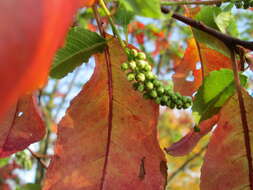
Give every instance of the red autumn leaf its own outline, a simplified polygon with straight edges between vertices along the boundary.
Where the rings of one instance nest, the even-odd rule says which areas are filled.
[[[19,101],[8,110],[5,115],[0,121],[1,130],[0,133],[0,158],[9,156],[11,154],[24,149],[31,144],[42,139],[45,133],[45,128],[44,123],[41,117],[41,115],[36,105],[35,97],[31,95],[27,95],[19,99]]]
[[[2,102],[0,110],[0,117],[20,96],[32,91],[43,86],[47,78],[49,68],[56,50],[63,43],[63,39],[70,23],[79,4],[79,0],[64,1],[60,0],[28,0],[24,1],[16,0],[1,0],[0,3],[1,10],[0,15],[0,37],[1,35],[0,52],[1,63],[0,66],[0,98]]]
[[[201,74],[199,70],[197,73],[196,65],[198,61],[199,63],[199,57],[197,48],[194,39],[191,39],[187,41],[188,45],[183,58],[179,65],[175,68],[175,73],[173,76],[174,85],[175,91],[179,92],[183,95],[192,95],[193,92],[200,86],[201,82]],[[195,72],[195,74],[199,74],[195,77],[194,81],[187,81],[186,79],[190,73],[191,72]]]
[[[198,63],[202,62],[204,73],[204,75],[206,75],[210,72],[214,70],[218,70],[222,68],[231,68],[231,63],[229,58],[222,54],[214,50],[207,47],[203,44],[199,44],[199,51],[194,39],[190,39],[189,41],[188,39],[188,46],[186,50],[183,58],[181,62],[175,69],[175,73],[173,76],[174,86],[176,91],[180,92],[183,95],[191,96],[199,87],[201,85],[202,79],[202,72],[200,69],[196,69]],[[194,78],[195,79],[190,81],[186,79],[189,76],[190,72],[192,72]],[[201,60],[200,58],[201,55]]]
[[[186,136],[185,136],[180,140],[172,145],[168,148],[165,149],[165,151],[169,154],[173,156],[183,156],[191,152],[201,138],[211,131],[213,127],[217,122],[220,116],[216,115],[211,118],[202,122],[199,127],[200,127],[201,132],[195,132],[193,128]]]
[[[89,7],[98,2],[96,1],[98,0],[80,0],[80,7],[86,6],[84,7]]]
[[[205,157],[201,172],[201,190],[232,190],[250,189],[249,184],[249,174],[248,157],[246,151],[244,138],[244,134],[240,116],[240,108],[239,108],[237,95],[235,95],[225,104],[220,113],[220,117],[217,128],[215,130],[211,138]],[[252,138],[253,116],[253,100],[251,96],[246,92],[244,92],[244,99],[246,108],[247,118],[250,134],[250,142],[251,146],[253,142]],[[252,148],[251,151],[252,154]]]
[[[133,90],[131,83],[129,83],[120,68],[121,63],[126,61],[126,56],[118,44],[117,40],[109,40],[110,61],[106,64],[106,59],[104,54],[98,54],[96,57],[96,69],[90,81],[86,84],[81,92],[72,102],[65,116],[59,124],[57,141],[54,156],[48,170],[45,182],[44,190],[95,190],[99,189],[122,190],[138,189],[153,190],[160,190],[164,189],[166,178],[166,164],[164,156],[157,142],[156,128],[158,113],[158,106],[149,100],[143,99],[141,94]]]

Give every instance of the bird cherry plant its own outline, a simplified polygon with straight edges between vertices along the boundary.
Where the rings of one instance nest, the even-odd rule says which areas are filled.
[[[192,104],[192,100],[190,97],[184,96],[177,92],[174,92],[170,85],[165,86],[162,82],[156,75],[152,73],[152,66],[148,63],[146,54],[143,52],[139,52],[135,49],[126,47],[126,45],[123,40],[122,40],[118,30],[115,25],[111,17],[110,13],[105,4],[103,0],[98,0],[106,15],[107,15],[112,28],[113,32],[117,37],[128,58],[127,62],[122,63],[121,67],[122,71],[126,72],[127,81],[132,82],[133,89],[138,91],[143,94],[143,98],[152,100],[159,105],[166,106],[172,109],[176,108],[179,109],[185,109],[189,108]]]

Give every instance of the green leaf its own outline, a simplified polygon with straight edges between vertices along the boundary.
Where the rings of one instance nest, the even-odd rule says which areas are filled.
[[[1,159],[0,160],[0,168],[1,168],[7,165],[9,161],[9,158],[3,158]]]
[[[228,69],[221,69],[221,70],[210,72],[210,73],[205,79],[202,85],[199,89],[194,100],[192,109],[193,111],[193,115],[197,124],[202,121],[207,119],[211,117],[217,113],[223,105],[230,97],[234,95],[235,91],[235,89],[233,71]],[[247,77],[241,74],[240,75],[240,80],[242,85],[245,86],[247,82]]]
[[[163,18],[163,15],[160,10],[160,1],[158,0],[145,0],[147,1],[141,0],[120,0],[125,6],[129,11],[133,11],[138,15],[146,17],[160,19],[158,18]]]
[[[26,184],[25,186],[21,187],[17,187],[16,190],[41,190],[41,186],[38,184]]]
[[[126,27],[131,21],[134,17],[134,12],[127,10],[127,8],[123,5],[125,4],[120,3],[119,8],[117,10],[115,15],[114,16],[115,23],[124,27]]]
[[[67,37],[66,42],[64,47],[58,50],[56,54],[54,62],[51,68],[50,75],[51,77],[56,78],[61,78],[65,76],[69,73],[73,71],[76,67],[81,65],[84,62],[88,62],[89,59],[91,55],[98,52],[102,52],[104,49],[106,44],[106,40],[102,37],[97,34],[97,33],[84,29],[80,27],[75,27],[70,30]]]

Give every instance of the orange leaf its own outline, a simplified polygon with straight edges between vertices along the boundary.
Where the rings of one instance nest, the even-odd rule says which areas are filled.
[[[0,69],[0,98],[2,102],[0,110],[0,117],[20,96],[32,91],[43,86],[47,78],[50,65],[55,52],[62,42],[69,25],[78,6],[79,2],[78,0],[65,1],[59,0],[28,0],[24,1],[16,0],[1,0],[0,3],[1,10],[0,15],[0,33],[1,37],[0,50],[0,56],[1,60]]]
[[[199,132],[195,132],[193,128],[186,136],[185,136],[180,140],[168,148],[165,149],[165,151],[169,154],[173,156],[182,156],[186,155],[192,151],[193,149],[197,144],[201,138],[211,131],[213,127],[217,122],[220,116],[216,115],[211,118],[202,122],[199,127],[201,131]]]
[[[0,158],[7,157],[11,154],[20,151],[24,149],[31,144],[42,139],[45,134],[45,126],[37,107],[36,106],[35,96],[29,95],[19,98],[19,101],[14,105],[11,108],[2,119],[0,122],[1,129],[0,132]]]
[[[204,163],[202,168],[201,177],[201,190],[234,190],[249,189],[249,173],[248,160],[246,152],[243,129],[240,116],[240,112],[237,95],[235,95],[225,104],[220,113],[220,119],[217,127],[212,136],[205,156]],[[244,92],[244,99],[246,108],[247,118],[249,128],[250,132],[251,146],[253,143],[252,126],[253,128],[253,100],[251,96],[246,92]],[[250,150],[252,151],[252,145]]]
[[[158,114],[158,106],[149,100],[143,99],[142,95],[132,89],[132,85],[126,79],[125,74],[121,71],[120,66],[122,62],[126,61],[126,56],[116,40],[109,40],[110,61],[106,64],[106,59],[104,54],[98,54],[96,57],[96,69],[90,81],[86,84],[81,92],[72,102],[65,116],[59,124],[58,133],[58,138],[55,150],[55,155],[49,167],[45,184],[44,190],[67,190],[71,189],[94,190],[100,189],[121,190],[137,189],[154,190],[160,190],[164,189],[166,178],[166,164],[164,156],[158,144],[156,127]],[[112,81],[112,88],[110,85]]]
[[[197,65],[198,62],[202,61],[203,68],[204,72],[204,75],[206,75],[210,72],[214,70],[218,70],[222,68],[231,68],[231,63],[229,58],[222,54],[214,50],[207,47],[203,44],[199,44],[199,51],[194,39],[192,37],[188,42],[188,46],[186,50],[183,58],[180,64],[176,66],[175,70],[175,74],[173,76],[175,91],[178,91],[183,95],[191,96],[199,87],[201,85],[202,79],[202,72],[200,69],[196,69]],[[190,72],[192,72],[194,78],[195,79],[191,81],[187,80],[188,75],[189,77]],[[201,59],[199,58],[201,55]]]
[[[80,5],[81,7],[85,6],[86,7],[91,7],[93,4],[97,3],[97,0],[80,0]]]

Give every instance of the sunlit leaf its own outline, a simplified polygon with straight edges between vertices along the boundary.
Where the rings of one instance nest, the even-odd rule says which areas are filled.
[[[106,40],[102,37],[97,34],[97,33],[84,29],[80,27],[75,27],[70,30],[67,37],[65,46],[59,50],[58,51],[55,58],[54,62],[51,68],[50,75],[51,77],[56,78],[61,78],[67,75],[68,73],[73,71],[76,67],[81,65],[84,62],[88,62],[88,61],[92,54],[94,54],[98,52],[102,52],[105,47],[106,43]]]
[[[234,95],[224,106],[221,111],[220,118],[218,125],[211,138],[205,157],[203,166],[201,171],[201,190],[212,190],[217,189],[228,190],[232,190],[250,189],[249,184],[249,175],[248,158],[246,152],[243,128],[242,126],[241,119],[240,109],[239,107],[237,95]],[[249,128],[249,131],[252,131],[253,121],[253,104],[252,97],[246,92],[244,92],[243,95],[245,103],[247,119]],[[252,132],[249,132],[250,138],[250,143],[252,146],[252,138],[253,140]]]
[[[133,90],[132,85],[126,78],[120,67],[121,63],[128,59],[116,39],[109,42],[109,59],[108,63],[104,54],[99,54],[95,57],[96,61],[96,67],[93,76],[80,93],[72,102],[65,116],[59,124],[58,137],[55,150],[55,154],[48,170],[44,190],[52,189],[57,190],[78,189],[96,190],[99,189],[130,189],[163,190],[166,182],[166,165],[164,156],[157,141],[156,127],[158,114],[158,105],[148,100],[143,99],[142,94]]]
[[[231,70],[226,69],[222,69],[220,70],[211,72],[205,79],[203,83],[203,84],[198,91],[194,100],[193,107],[192,106],[193,113],[195,117],[195,122],[198,123],[203,120],[205,120],[216,114],[227,100],[235,93],[235,89],[233,71]],[[247,77],[243,75],[240,75],[240,79],[243,86],[245,85],[247,81]]]

